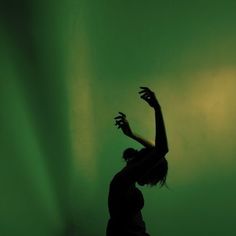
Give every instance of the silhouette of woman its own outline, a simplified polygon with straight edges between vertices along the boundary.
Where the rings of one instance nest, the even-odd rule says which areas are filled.
[[[110,184],[108,203],[110,218],[107,225],[106,234],[108,236],[150,236],[146,231],[145,224],[142,217],[141,210],[144,205],[144,201],[142,193],[135,185],[137,183],[142,186],[147,185],[153,186],[158,184],[162,187],[165,183],[168,169],[168,164],[165,156],[168,151],[168,146],[163,117],[162,115],[161,108],[156,98],[155,93],[146,87],[139,87],[142,89],[139,93],[142,99],[146,101],[155,111],[156,136],[155,141],[155,145],[134,133],[131,129],[124,113],[119,112],[119,116],[115,117],[116,122],[116,126],[122,130],[125,135],[135,140],[145,147],[139,151],[132,148],[126,149],[123,153],[123,158],[126,160],[127,164],[122,170],[115,175]]]

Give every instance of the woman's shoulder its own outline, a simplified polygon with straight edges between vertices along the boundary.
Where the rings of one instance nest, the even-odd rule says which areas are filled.
[[[126,172],[126,167],[125,167],[115,175],[114,176],[110,183],[110,187],[121,188],[128,188],[130,186],[130,182],[129,177]]]

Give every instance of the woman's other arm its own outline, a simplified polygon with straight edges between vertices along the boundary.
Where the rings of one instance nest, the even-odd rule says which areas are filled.
[[[133,132],[130,126],[125,114],[121,112],[118,113],[120,114],[116,117],[115,118],[116,122],[115,125],[122,129],[123,133],[130,138],[131,138],[143,145],[145,147],[150,148],[154,148],[154,144],[151,142],[145,139],[139,135]]]

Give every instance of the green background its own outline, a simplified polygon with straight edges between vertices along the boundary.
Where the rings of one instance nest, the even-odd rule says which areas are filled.
[[[15,1],[3,1],[1,9],[0,32],[0,101],[1,105],[0,128],[0,236],[27,235],[42,236],[63,235],[104,236],[108,218],[107,199],[109,184],[111,177],[125,165],[121,159],[123,148],[130,147],[141,148],[137,144],[123,136],[121,132],[114,127],[113,117],[120,111],[126,113],[133,129],[147,138],[154,139],[154,119],[152,110],[138,97],[139,86],[148,86],[156,92],[163,109],[170,149],[167,157],[169,162],[168,188],[142,187],[145,200],[143,215],[150,235],[177,236],[187,235],[196,236],[223,235],[234,236],[236,231],[235,221],[236,213],[235,168],[236,108],[235,104],[236,70],[236,28],[236,1],[141,1],[75,0]]]

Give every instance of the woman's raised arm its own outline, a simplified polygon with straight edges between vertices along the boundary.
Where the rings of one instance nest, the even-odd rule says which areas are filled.
[[[142,90],[138,93],[141,94],[141,98],[144,100],[154,109],[155,113],[155,118],[156,132],[155,143],[155,147],[158,151],[158,152],[163,154],[164,156],[168,151],[168,145],[166,133],[163,116],[162,113],[160,104],[159,104],[154,92],[149,89],[150,88],[144,87],[140,87],[141,89]]]

